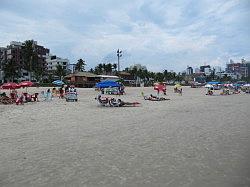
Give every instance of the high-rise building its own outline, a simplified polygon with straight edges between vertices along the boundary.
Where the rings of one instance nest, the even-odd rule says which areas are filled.
[[[218,73],[222,72],[222,68],[219,66],[215,66],[214,68],[214,72],[215,74]]]
[[[0,84],[4,82],[4,77],[3,66],[3,62],[4,54],[3,56],[5,49],[6,51],[6,48],[0,47]]]
[[[239,75],[239,78],[244,77],[248,77],[249,75],[249,66],[243,58],[241,63],[231,63],[227,64],[226,71],[228,73],[233,73]]]
[[[200,68],[195,68],[195,74],[199,74],[200,72]]]
[[[205,68],[211,68],[210,65],[203,65],[205,66],[200,66],[200,72],[206,73],[205,72]]]
[[[49,74],[53,74],[56,70],[58,65],[61,65],[63,69],[67,72],[69,71],[69,60],[67,59],[62,58],[55,56],[57,55],[51,55],[51,54],[47,56],[46,59],[47,66],[47,70]]]
[[[188,66],[186,70],[186,75],[192,75],[193,73],[193,68]]]
[[[210,67],[206,67],[205,69],[204,67],[204,74],[207,76],[211,75],[212,71]]]
[[[9,45],[5,48],[2,50],[1,54],[2,54],[0,59],[1,61],[1,63],[6,62],[8,62],[8,60],[12,60],[13,61],[19,66],[21,75],[20,76],[19,81],[28,80],[30,76],[30,72],[26,71],[24,67],[26,65],[25,64],[22,53],[23,53],[23,50],[25,43],[22,42],[12,41],[11,40],[10,45]],[[36,65],[43,69],[41,70],[45,72],[47,71],[46,56],[47,55],[49,54],[49,49],[37,44],[37,41],[33,41],[33,51],[36,55],[37,60],[37,64],[34,64]]]

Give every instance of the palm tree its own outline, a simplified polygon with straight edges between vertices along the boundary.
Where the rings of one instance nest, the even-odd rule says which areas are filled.
[[[55,75],[56,75],[61,78],[59,79],[62,80],[63,76],[67,75],[66,74],[66,72],[61,65],[57,65],[56,68]]]
[[[18,64],[12,59],[10,60],[8,60],[3,63],[3,68],[4,74],[6,79],[10,79],[13,82],[15,78],[19,78],[20,77],[19,68]]]
[[[112,72],[112,67],[113,67],[111,63],[108,63],[106,66],[106,72],[109,74],[113,73]]]
[[[112,65],[115,72],[116,72],[117,68],[117,64],[115,63]]]
[[[94,69],[92,68],[90,68],[89,72],[92,73],[94,73]]]
[[[103,71],[106,75],[107,71],[107,67],[105,63],[102,64],[103,70]]]
[[[34,64],[37,64],[32,61],[35,61],[33,60],[38,58],[34,58],[36,55],[34,52],[33,45],[33,40],[27,40],[26,42],[25,40],[24,46],[22,48],[22,52],[21,54],[24,61],[23,68],[29,72],[29,77],[30,81],[32,77],[31,73],[32,74],[34,68]]]
[[[86,64],[84,60],[83,59],[79,59],[75,66],[75,70],[81,72],[83,72],[85,69]]]
[[[94,73],[97,74],[102,74],[103,70],[103,63],[102,65],[101,63],[97,65],[94,69]]]

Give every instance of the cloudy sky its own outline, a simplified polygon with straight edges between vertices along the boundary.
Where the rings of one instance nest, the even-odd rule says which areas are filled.
[[[0,46],[6,46],[11,40],[22,41],[29,39],[37,40],[39,44],[43,45],[50,49],[52,53],[69,59],[73,64],[80,58],[86,59],[87,64],[87,69],[93,67],[98,63],[117,62],[116,51],[119,47],[123,52],[123,56],[121,60],[122,69],[132,64],[139,63],[147,66],[150,71],[161,71],[164,69],[180,71],[184,70],[187,65],[195,67],[196,66],[205,64],[225,66],[225,64],[231,58],[237,61],[243,57],[250,61],[250,0],[174,0],[170,1],[166,0],[125,0],[121,1],[113,0],[46,0],[39,1],[33,0],[0,0]]]

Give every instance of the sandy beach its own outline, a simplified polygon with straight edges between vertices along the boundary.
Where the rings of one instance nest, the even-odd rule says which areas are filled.
[[[250,95],[243,94],[224,96],[206,96],[205,88],[195,88],[183,87],[183,96],[173,93],[173,87],[168,87],[167,96],[171,100],[159,102],[145,101],[141,95],[142,90],[146,95],[153,93],[153,88],[126,88],[127,94],[120,97],[126,101],[137,101],[141,103],[141,107],[122,107],[118,108],[100,107],[94,98],[98,93],[92,89],[78,89],[79,95],[79,102],[67,102],[63,99],[56,98],[49,102],[43,101],[21,105],[0,105],[0,187],[23,186],[130,186],[150,186],[223,187],[250,186]],[[41,92],[43,88],[29,88],[29,92]]]

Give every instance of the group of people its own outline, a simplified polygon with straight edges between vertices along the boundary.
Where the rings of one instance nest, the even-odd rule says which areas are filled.
[[[77,94],[77,93],[76,89],[74,85],[69,86],[67,85],[62,85],[62,86],[58,88],[58,89],[54,87],[54,89],[53,87],[51,91],[51,89],[47,89],[47,91],[42,91],[42,95],[44,96],[45,100],[49,101],[53,99],[52,98],[58,97],[59,98],[64,99],[68,93],[73,93]]]
[[[181,87],[180,88],[176,87],[174,87],[174,93],[178,93],[178,94],[182,95],[183,91]]]
[[[105,97],[101,95],[98,95],[95,99],[98,101],[101,106],[117,107],[132,106],[134,107],[139,105],[141,103],[137,102],[127,102],[120,100],[122,99],[117,99],[109,97]]]
[[[240,91],[238,87],[222,87],[220,94],[220,95],[224,95],[239,94],[240,92]],[[213,95],[215,90],[213,87],[209,87],[207,90],[206,96],[207,95]]]
[[[5,104],[11,104],[15,103],[17,105],[23,104],[29,102],[39,101],[38,100],[38,96],[39,94],[37,93],[31,94],[24,92],[17,94],[19,93],[15,90],[12,90],[9,95],[8,97],[6,93],[6,92],[1,93],[0,96],[0,103]]]

